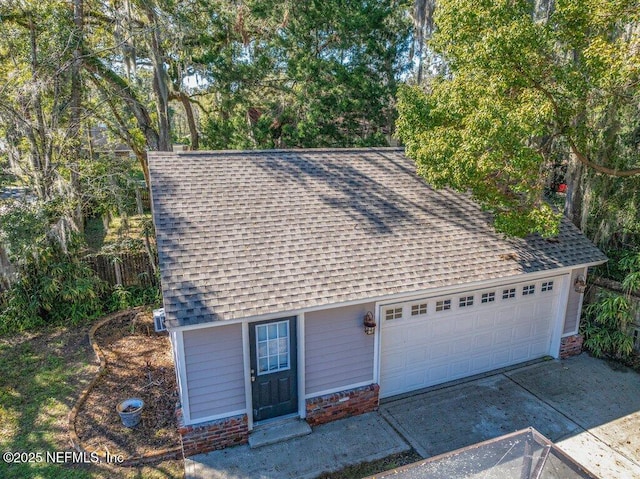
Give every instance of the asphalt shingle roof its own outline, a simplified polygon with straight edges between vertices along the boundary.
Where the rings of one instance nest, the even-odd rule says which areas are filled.
[[[240,318],[293,310],[513,276],[525,273],[606,261],[606,257],[568,221],[563,222],[557,243],[534,236],[524,239],[505,238],[493,229],[490,216],[467,196],[447,189],[434,190],[415,174],[415,165],[398,148],[371,149],[295,150],[278,151],[154,153],[149,155],[152,196],[167,325],[177,326]]]

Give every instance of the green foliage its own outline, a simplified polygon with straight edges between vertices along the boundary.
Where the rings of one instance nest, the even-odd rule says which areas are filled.
[[[638,254],[635,250],[621,248],[619,249],[611,249],[603,250],[609,259],[608,262],[595,268],[594,274],[600,276],[622,283],[629,272],[634,270],[628,266],[628,262],[633,260],[629,258],[635,258]]]
[[[139,306],[148,305],[153,307],[157,307],[161,305],[162,299],[161,293],[159,287],[155,286],[144,287],[132,286],[127,287],[121,286],[116,286],[112,291],[105,307],[110,311],[116,311]]]
[[[28,257],[20,264],[18,279],[2,297],[3,308],[0,314],[0,334],[31,329],[48,324],[58,324],[69,323],[75,325],[96,317],[102,313],[101,295],[105,292],[105,286],[88,266],[76,259],[70,254],[64,253],[56,241],[44,240],[31,250],[37,255]]]
[[[623,256],[619,261],[620,267],[628,273],[622,282],[623,290],[629,293],[636,292],[640,292],[640,252],[636,253],[629,253]]]
[[[534,10],[534,3],[527,0],[484,2],[470,2],[463,0],[441,0],[435,12],[436,31],[428,45],[446,68],[423,89],[406,87],[400,90],[398,130],[410,156],[417,161],[419,173],[437,187],[448,186],[461,191],[470,191],[483,206],[495,213],[497,230],[519,236],[535,232],[550,236],[557,233],[560,217],[543,201],[547,173],[559,149],[595,170],[614,175],[637,164],[638,101],[640,94],[637,88],[638,57],[634,45],[638,34],[625,35],[625,29],[640,22],[640,12],[635,1],[600,1],[568,0],[556,3],[549,13]]]
[[[585,337],[585,345],[595,356],[599,357],[607,355],[623,359],[628,358],[633,349],[633,340],[629,332],[629,327],[634,320],[634,309],[630,296],[632,292],[640,291],[640,253],[628,253],[617,260],[619,270],[625,271],[626,275],[622,282],[624,294],[608,291],[601,291],[594,303],[588,305],[585,309],[585,317],[582,327],[582,332]]]
[[[582,332],[585,338],[584,344],[596,357],[611,356],[618,358],[624,358],[629,356],[633,348],[633,341],[628,331],[628,327],[633,319],[630,300],[625,296],[611,292],[604,292],[598,296],[596,303],[589,304],[585,309],[585,320],[582,327]]]
[[[83,209],[87,216],[99,216],[113,214],[135,214],[136,208],[135,189],[140,187],[139,174],[139,167],[135,161],[127,157],[119,157],[108,155],[97,155],[89,160],[82,160],[79,164],[81,189],[84,193],[83,198]]]
[[[217,96],[211,112],[204,120],[203,144],[210,148],[238,148],[378,146],[387,144],[387,135],[393,131],[395,118],[393,103],[398,77],[408,68],[407,55],[410,28],[405,2],[377,0],[373,2],[312,1],[306,2],[252,0],[241,9],[242,25],[236,24],[231,37],[235,40],[227,44],[217,57],[203,55],[199,60],[210,73],[215,72],[210,91]]]

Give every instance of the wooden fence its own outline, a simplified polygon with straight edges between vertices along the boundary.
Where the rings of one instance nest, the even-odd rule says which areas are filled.
[[[121,253],[117,255],[103,255],[105,254],[92,255],[85,258],[86,263],[96,272],[97,276],[112,286],[120,285],[127,286],[137,286],[146,287],[156,285],[157,281],[149,257],[146,253]]]

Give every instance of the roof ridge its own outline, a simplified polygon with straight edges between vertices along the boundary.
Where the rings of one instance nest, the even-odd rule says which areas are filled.
[[[335,147],[333,148],[303,148],[281,149],[232,150],[206,150],[184,151],[170,152],[172,151],[150,151],[148,154],[155,157],[178,156],[229,156],[246,155],[261,156],[285,154],[316,153],[338,153],[361,152],[372,152],[383,151],[404,152],[404,147],[363,147],[345,148]]]

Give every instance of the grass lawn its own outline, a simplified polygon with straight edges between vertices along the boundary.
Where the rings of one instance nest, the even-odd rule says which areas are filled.
[[[56,463],[46,460],[46,454],[71,450],[67,431],[69,411],[97,369],[93,352],[89,345],[87,333],[89,327],[55,328],[36,333],[26,333],[9,337],[0,338],[0,452],[40,453],[43,460],[21,464],[10,464],[0,459],[0,478],[123,478],[183,478],[183,461],[166,461],[159,464],[137,468],[111,468],[101,464]]]

